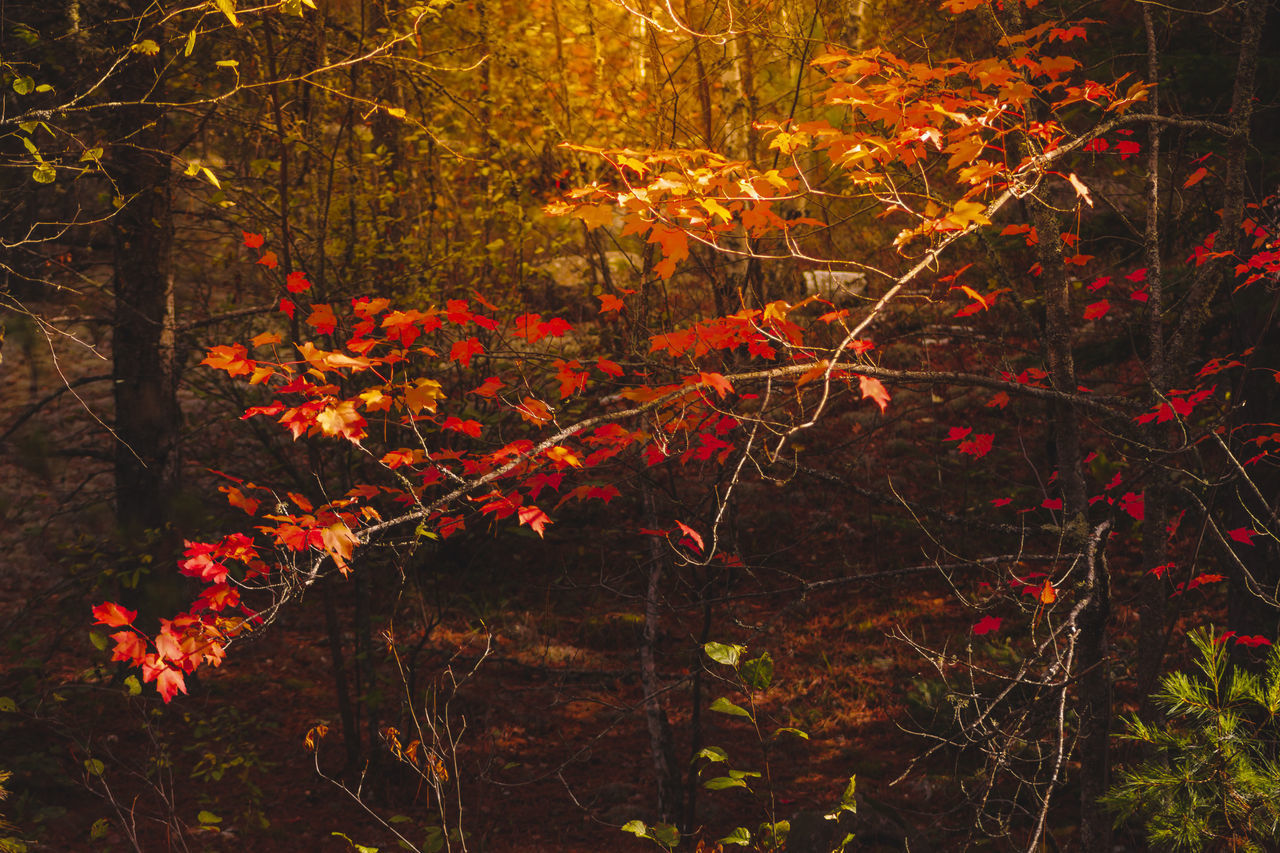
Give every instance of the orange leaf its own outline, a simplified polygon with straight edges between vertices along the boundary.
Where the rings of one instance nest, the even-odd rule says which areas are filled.
[[[226,370],[232,376],[251,374],[256,366],[255,362],[246,358],[248,349],[238,343],[229,346],[225,345],[216,346],[210,349],[207,356],[201,363],[216,369]]]
[[[727,378],[721,374],[714,372],[710,373],[703,372],[699,374],[699,379],[701,383],[705,384],[716,391],[721,399],[724,399],[728,393],[732,393],[733,389]]]
[[[277,333],[261,333],[250,340],[253,347],[257,347],[270,344],[278,343],[282,341],[281,335]]]
[[[862,398],[871,398],[878,404],[883,414],[887,408],[890,398],[890,394],[880,381],[875,378],[859,375],[859,382]]]
[[[331,334],[336,327],[337,320],[331,306],[327,304],[312,304],[312,312],[306,320],[307,324],[313,326],[319,334]]]
[[[325,551],[330,555],[341,572],[345,575],[349,573],[350,569],[348,562],[352,556],[355,545],[359,544],[357,537],[345,523],[339,521],[321,530],[321,538]]]
[[[265,266],[270,269],[275,269],[278,265],[278,261],[276,253],[274,251],[268,250],[262,255],[256,263]]]
[[[1038,599],[1043,604],[1051,604],[1056,600],[1058,593],[1050,580],[1046,578],[1038,593]]]
[[[1184,189],[1194,185],[1208,175],[1208,170],[1202,166],[1190,175],[1182,185]]]
[[[527,421],[537,426],[551,420],[552,414],[547,404],[534,398],[526,396],[520,405],[516,406],[516,411]]]

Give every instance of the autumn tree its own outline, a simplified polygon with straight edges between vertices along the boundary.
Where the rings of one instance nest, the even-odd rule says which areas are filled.
[[[1252,0],[1209,16],[1233,51],[1229,104],[1198,104],[1166,75],[1199,21],[1144,5],[1100,22],[1042,4],[950,0],[937,19],[964,36],[951,56],[867,46],[863,22],[818,6],[794,32],[799,47],[765,75],[763,17],[729,20],[723,9],[632,9],[614,29],[651,48],[635,66],[636,96],[659,105],[668,86],[697,105],[630,146],[588,139],[569,107],[570,66],[549,82],[580,142],[543,152],[601,165],[601,176],[549,204],[546,210],[644,258],[638,288],[601,282],[593,315],[578,323],[446,283],[415,308],[365,293],[339,302],[304,260],[330,271],[327,250],[299,255],[283,176],[275,200],[279,234],[245,233],[250,260],[281,271],[286,289],[316,303],[282,305],[277,331],[210,348],[204,363],[253,388],[247,419],[275,421],[314,455],[353,460],[320,499],[236,479],[222,486],[232,504],[255,518],[242,532],[189,545],[180,569],[207,585],[194,607],[145,637],[126,608],[104,603],[94,613],[115,631],[115,659],[138,665],[168,701],[247,632],[263,631],[285,605],[325,578],[360,573],[374,545],[396,540],[403,553],[503,521],[544,535],[575,501],[611,503],[634,488],[647,539],[646,623],[656,623],[663,579],[678,568],[704,578],[738,565],[732,514],[752,480],[787,484],[799,476],[902,512],[927,540],[926,555],[975,615],[962,651],[935,648],[901,627],[957,697],[956,727],[925,750],[974,749],[986,766],[973,785],[974,829],[1032,850],[1055,824],[1068,786],[1081,849],[1109,849],[1109,819],[1098,804],[1109,783],[1114,677],[1132,651],[1136,682],[1148,693],[1195,591],[1231,577],[1231,629],[1250,644],[1273,639],[1275,582],[1249,550],[1275,537],[1270,428],[1241,402],[1270,400],[1272,323],[1257,323],[1275,282],[1274,234],[1248,181],[1268,168],[1252,159],[1259,56],[1268,3]],[[664,816],[680,819],[681,786],[657,684],[647,680],[645,709]],[[775,292],[751,277],[784,265],[850,272],[840,299]],[[1136,68],[1099,60],[1093,45],[1140,21],[1145,43]],[[655,471],[704,497],[691,518],[658,501]],[[492,94],[467,115],[490,157],[499,138]],[[566,44],[567,3],[550,5],[557,52]],[[1138,635],[1123,633],[1114,613],[1140,602]],[[509,64],[489,63],[486,93],[522,61],[513,48]],[[678,54],[690,76],[654,79],[655,68]],[[486,7],[474,35],[502,57],[493,37]],[[494,217],[479,214],[472,232],[494,244]],[[499,179],[480,170],[474,180],[489,200]],[[376,168],[410,168],[387,146]],[[903,496],[891,480],[901,472],[922,484]],[[1001,635],[1012,659],[983,643]],[[1222,376],[1239,377],[1230,395],[1216,387]],[[387,229],[404,245],[408,219]],[[578,61],[607,56],[605,39]],[[894,454],[894,433],[915,453]]]

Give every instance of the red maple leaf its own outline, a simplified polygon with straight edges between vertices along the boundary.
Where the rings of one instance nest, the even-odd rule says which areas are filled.
[[[686,539],[681,539],[682,543],[688,541],[697,548],[700,552],[705,550],[704,542],[701,536],[697,532],[687,525],[680,521],[676,521],[677,526],[685,535]]]
[[[959,452],[980,458],[989,453],[993,446],[994,434],[978,434],[973,437],[973,439],[962,442],[959,447]]]
[[[137,612],[123,607],[113,602],[105,602],[92,608],[92,612],[97,624],[102,624],[112,627],[124,627],[129,625],[137,618]]]
[[[448,417],[443,425],[443,429],[457,431],[473,437],[479,437],[483,428],[480,422],[473,420],[463,420],[455,416]]]
[[[984,617],[972,626],[973,633],[981,635],[989,633],[998,629],[1002,622],[1001,618],[988,615]]]
[[[119,631],[110,636],[115,642],[112,658],[112,661],[128,661],[133,665],[139,665],[145,657],[147,652],[147,644],[142,636],[132,631]]]
[[[1085,320],[1091,320],[1099,318],[1105,315],[1110,309],[1110,304],[1108,300],[1104,299],[1088,305],[1085,309],[1083,316]]]
[[[298,293],[306,291],[311,287],[311,283],[307,280],[305,272],[299,271],[295,271],[289,273],[286,277],[285,285],[287,290],[291,293]]]
[[[1246,527],[1241,527],[1227,532],[1228,537],[1234,541],[1248,545],[1253,545],[1252,539],[1258,532]]]
[[[624,376],[624,371],[622,367],[613,361],[602,357],[596,360],[596,367],[600,370],[608,375],[618,378]]]
[[[483,397],[493,397],[503,385],[502,380],[496,377],[490,377],[482,384],[469,392]]]
[[[543,537],[545,528],[548,524],[552,523],[552,519],[540,508],[534,505],[522,506],[518,511],[519,523],[530,526],[540,537]]]
[[[485,349],[482,343],[475,337],[471,337],[466,340],[456,342],[452,345],[449,358],[460,363],[465,367],[468,367],[473,357],[484,353]]]

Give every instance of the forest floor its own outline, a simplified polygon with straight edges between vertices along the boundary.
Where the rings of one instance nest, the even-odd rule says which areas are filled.
[[[135,820],[142,849],[317,851],[353,849],[338,833],[369,848],[397,849],[392,827],[417,844],[439,819],[435,795],[411,770],[383,757],[384,769],[363,780],[362,803],[318,772],[341,773],[343,749],[325,621],[317,600],[192,684],[191,693],[161,707],[150,691],[131,699],[120,686],[121,673],[92,667],[105,656],[89,643],[87,615],[62,611],[81,598],[69,591],[42,598],[36,584],[13,583],[2,592],[5,622],[28,626],[0,672],[3,695],[22,698],[19,711],[0,716],[0,754],[14,774],[7,812],[36,850],[126,850],[132,847],[118,822]],[[585,577],[538,583],[514,575],[470,615],[446,617],[417,653],[437,688],[448,685],[446,666],[462,682],[456,690],[417,690],[445,700],[458,749],[438,752],[449,768],[445,792],[461,799],[466,848],[477,852],[657,849],[618,830],[629,819],[654,820],[655,788],[638,678],[639,618],[632,612],[584,608]],[[698,790],[697,824],[712,842],[735,828],[834,808],[851,774],[858,778],[862,849],[901,849],[904,835],[925,839],[952,787],[947,767],[935,767],[890,784],[929,743],[904,731],[943,691],[929,664],[893,635],[900,629],[920,638],[953,634],[967,615],[950,604],[933,578],[912,575],[852,582],[802,596],[786,592],[745,598],[721,608],[711,635],[773,656],[775,684],[753,697],[767,739],[769,781],[752,780],[752,789]],[[765,770],[761,743],[746,720],[704,710],[719,695],[747,705],[746,695],[711,679],[728,671],[705,658],[700,745],[723,747],[735,769]],[[678,667],[679,650],[693,647],[673,618],[664,637],[659,676],[673,688],[663,698],[680,755],[690,755],[693,659]],[[366,696],[382,718],[404,719],[388,682]],[[316,758],[303,746],[307,731],[321,722],[331,726]],[[793,726],[810,735],[767,737],[776,726]],[[171,837],[170,814],[187,827],[185,839]],[[450,825],[459,818],[455,800],[446,806]]]

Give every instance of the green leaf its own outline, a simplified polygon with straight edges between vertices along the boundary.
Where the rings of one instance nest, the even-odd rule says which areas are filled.
[[[749,845],[751,840],[751,835],[748,829],[744,827],[737,827],[726,836],[717,841],[718,844],[733,844],[743,846]]]
[[[240,23],[236,14],[236,8],[234,0],[215,0],[216,6],[227,18],[233,27],[239,27]]]
[[[695,760],[698,758],[705,758],[710,761],[715,762],[726,762],[728,758],[726,751],[721,748],[712,746],[704,748],[695,756]]]
[[[710,711],[751,719],[751,714],[745,709],[728,700],[727,698],[721,697],[713,701],[710,706]]]
[[[124,679],[124,684],[128,691],[129,695],[136,696],[141,693],[141,684],[136,675],[130,675]]]
[[[841,797],[841,808],[856,811],[856,775],[851,775],[844,791]]]
[[[32,177],[37,183],[48,184],[54,182],[56,178],[56,171],[53,166],[47,163],[41,163],[33,170]]]
[[[238,60],[220,60],[215,63],[218,67],[234,68],[238,66]]]
[[[745,652],[746,646],[713,642],[709,642],[704,645],[704,652],[713,660],[724,665],[737,667],[741,654]]]
[[[646,826],[643,821],[637,820],[631,820],[622,826],[621,830],[632,834],[640,838],[647,837],[648,831]]]
[[[96,631],[91,631],[88,635],[93,646],[100,651],[105,650],[108,645],[108,638],[100,632]]]
[[[357,853],[378,853],[378,848],[358,844],[353,841],[343,833],[335,831],[330,834],[336,837],[340,837],[347,841]]]
[[[95,776],[102,776],[105,771],[105,766],[102,761],[95,759],[86,759],[84,762],[84,767],[89,774]]]
[[[773,661],[769,653],[765,652],[758,657],[748,661],[741,667],[741,675],[745,683],[754,689],[761,690],[767,689],[772,681],[774,670]]]
[[[104,840],[109,833],[111,824],[107,818],[99,818],[91,825],[89,833],[90,840],[95,842]]]
[[[650,828],[649,837],[658,843],[668,848],[674,848],[679,842],[680,834],[678,829],[672,825],[660,823]]]
[[[187,36],[185,41],[183,53],[184,57],[189,57],[193,51],[196,42],[197,34],[197,30],[193,29]]]
[[[96,162],[100,160],[103,154],[103,149],[100,147],[94,147],[85,150],[79,158],[81,162],[90,161]]]
[[[160,48],[157,42],[151,39],[143,39],[143,40],[130,46],[130,51],[150,56],[158,55]]]
[[[23,76],[16,78],[13,82],[12,87],[15,92],[20,95],[26,95],[32,92],[35,88],[35,81],[29,76]]]
[[[11,697],[0,697],[0,712],[11,713],[16,713],[18,709],[16,702]]]
[[[197,821],[203,825],[214,825],[222,822],[222,818],[219,816],[207,810],[201,810],[197,815]]]
[[[445,835],[441,828],[437,826],[431,826],[426,829],[422,849],[423,853],[438,853],[445,845]]]
[[[709,790],[719,790],[737,787],[747,788],[747,783],[741,778],[735,778],[731,776],[723,776],[719,777],[715,777],[704,782],[704,787]]]
[[[783,733],[788,733],[805,740],[811,739],[808,733],[800,729],[793,727],[781,727],[776,730],[775,735],[779,735]]]

